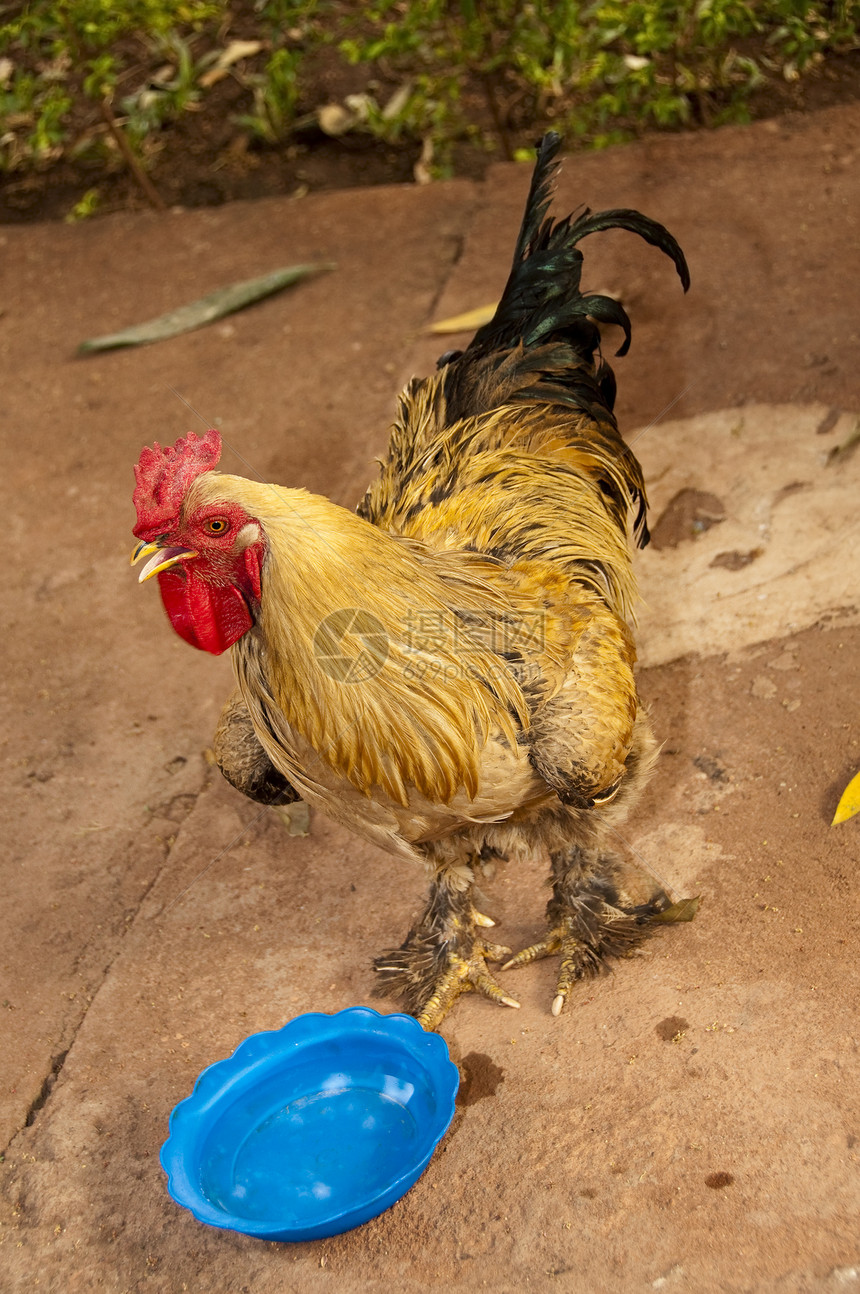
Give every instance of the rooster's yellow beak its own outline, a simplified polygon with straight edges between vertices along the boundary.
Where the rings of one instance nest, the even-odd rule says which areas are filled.
[[[151,542],[141,541],[132,552],[130,562],[132,566],[145,557],[151,558],[139,573],[139,583],[144,582],[153,576],[172,567],[179,562],[199,556],[197,551],[179,547],[170,547],[157,542]]]

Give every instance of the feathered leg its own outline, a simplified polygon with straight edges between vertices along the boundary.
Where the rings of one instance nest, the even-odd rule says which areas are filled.
[[[503,991],[488,970],[486,961],[501,961],[511,953],[509,948],[488,942],[475,927],[491,927],[495,922],[476,911],[471,900],[472,881],[464,881],[464,868],[444,866],[438,869],[433,879],[429,901],[422,916],[400,948],[387,951],[373,962],[380,979],[376,994],[401,997],[407,1009],[428,1030],[436,1029],[461,993],[476,991],[502,1005],[519,1007],[519,1003]]]
[[[559,1015],[576,980],[605,972],[607,957],[626,955],[650,933],[649,925],[670,909],[670,900],[662,889],[658,889],[649,902],[636,904],[621,886],[619,860],[609,853],[574,845],[552,854],[552,875],[553,897],[547,905],[547,917],[550,927],[546,938],[520,952],[506,963],[503,969],[515,968],[547,956],[561,954],[561,964],[552,1011],[554,1015]]]

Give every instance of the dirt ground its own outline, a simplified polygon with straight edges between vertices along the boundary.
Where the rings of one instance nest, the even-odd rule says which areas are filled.
[[[152,587],[139,588],[129,567],[132,470],[142,444],[214,423],[262,476],[355,503],[373,472],[399,385],[452,343],[426,336],[427,322],[494,299],[504,278],[528,178],[523,167],[495,165],[484,180],[261,200],[190,212],[118,214],[92,224],[5,227],[0,332],[4,450],[3,904],[0,908],[0,1286],[6,1291],[415,1291],[440,1286],[462,1291],[837,1291],[860,1289],[860,1128],[856,862],[860,821],[829,827],[840,789],[859,766],[857,557],[860,455],[846,448],[858,419],[859,110],[850,105],[706,135],[666,137],[567,161],[557,205],[634,206],[667,223],[687,251],[694,282],[686,299],[664,258],[622,233],[585,244],[588,286],[621,294],[635,324],[632,354],[617,363],[620,423],[637,441],[651,484],[658,545],[643,553],[642,689],[664,747],[657,774],[625,838],[677,891],[704,896],[695,922],[668,930],[608,977],[580,986],[560,1020],[549,1015],[555,969],[547,962],[510,975],[523,1006],[517,1014],[476,998],[462,1000],[442,1029],[465,1079],[453,1126],[417,1187],[387,1213],[352,1233],[315,1243],[278,1246],[203,1227],[168,1198],[158,1156],[170,1111],[206,1065],[229,1054],[246,1035],[309,1011],[372,1003],[370,957],[403,934],[422,900],[422,878],[317,816],[300,839],[225,784],[204,757],[230,678],[229,662],[190,651],[168,628]],[[337,270],[210,328],[149,348],[76,360],[76,342],[150,317],[234,280],[305,259],[336,260]],[[543,863],[500,870],[486,893],[506,943],[529,942],[541,927]]]

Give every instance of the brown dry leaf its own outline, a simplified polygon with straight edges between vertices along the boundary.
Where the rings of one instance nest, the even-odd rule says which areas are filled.
[[[456,333],[470,331],[478,328],[489,322],[495,314],[498,303],[492,303],[444,320],[435,322],[430,325],[428,331],[435,334]]]
[[[836,825],[846,821],[860,812],[860,772],[858,772],[847,785],[841,797],[832,821],[831,825]]]

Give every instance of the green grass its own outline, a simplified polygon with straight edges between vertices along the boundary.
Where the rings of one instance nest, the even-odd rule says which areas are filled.
[[[204,108],[218,77],[232,76],[242,88],[234,123],[262,146],[279,144],[318,119],[314,69],[320,56],[344,63],[367,87],[347,100],[336,129],[361,131],[390,143],[420,139],[429,173],[449,174],[454,146],[463,139],[516,156],[509,107],[515,101],[521,118],[539,130],[552,123],[587,146],[601,147],[649,129],[744,121],[756,90],[769,78],[798,79],[834,52],[859,48],[860,0],[811,3],[807,0],[681,0],[591,0],[382,0],[349,4],[312,0],[255,0],[253,20],[256,49],[223,65],[236,23],[226,0],[33,0],[4,22],[0,3],[0,171],[42,170],[61,159],[128,165],[143,185],[163,127]],[[99,206],[91,194],[74,209],[76,219]]]
[[[468,86],[480,85],[503,143],[505,134],[500,107],[506,91],[516,86],[529,97],[537,120],[555,119],[566,133],[598,148],[649,127],[680,128],[692,123],[715,124],[748,119],[750,97],[769,75],[794,80],[834,49],[857,48],[860,4],[849,1],[826,5],[797,0],[763,0],[755,5],[734,0],[597,0],[591,4],[564,0],[460,0],[425,0],[420,5],[379,0],[364,11],[374,30],[340,40],[340,50],[353,62],[375,63],[380,59],[414,77],[410,97],[399,112],[384,122],[371,115],[371,126],[390,137],[404,129],[431,139],[443,167],[449,157],[451,141],[471,131],[463,94]]]

